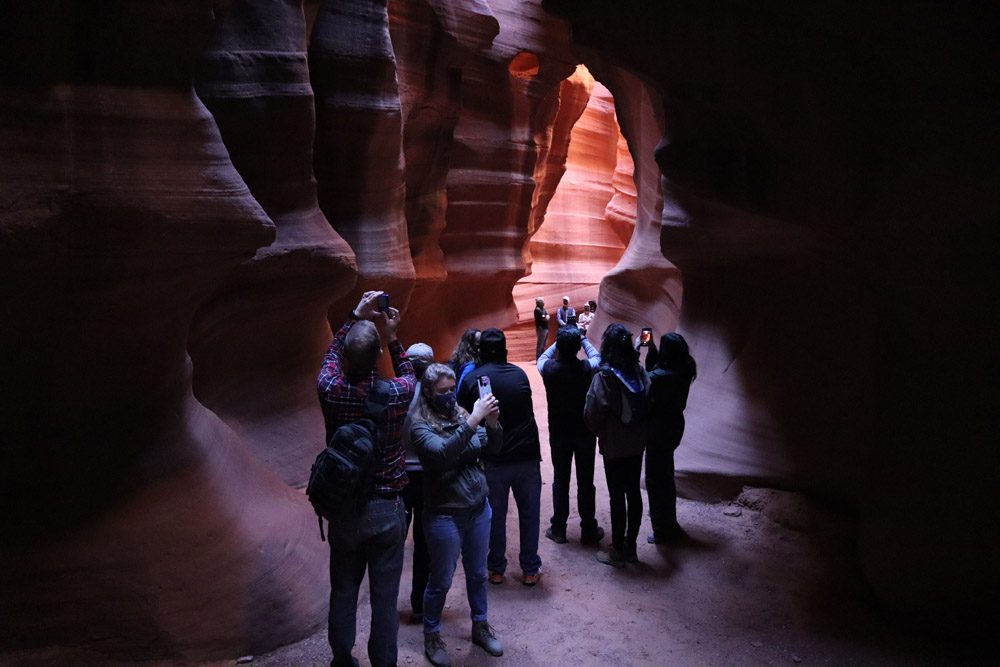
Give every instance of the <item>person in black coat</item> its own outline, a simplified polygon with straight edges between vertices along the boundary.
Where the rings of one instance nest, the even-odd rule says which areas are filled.
[[[650,394],[653,406],[654,430],[646,450],[646,485],[649,504],[649,514],[654,533],[647,538],[648,543],[661,544],[681,539],[686,535],[676,519],[676,488],[674,476],[674,452],[679,445],[685,428],[684,410],[687,403],[690,387],[697,374],[696,364],[683,337],[675,331],[662,335],[658,349],[651,341],[646,359],[646,364],[651,384]]]

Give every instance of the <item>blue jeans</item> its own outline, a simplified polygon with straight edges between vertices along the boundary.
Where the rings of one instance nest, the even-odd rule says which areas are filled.
[[[333,666],[348,666],[357,664],[352,655],[356,634],[357,598],[366,568],[368,572],[372,615],[368,651],[368,656],[373,667],[394,667],[397,659],[398,616],[396,606],[402,569],[406,529],[404,504],[401,499],[373,498],[356,519],[331,523],[328,537],[331,550],[330,563],[331,590],[328,623],[328,636],[333,655]]]
[[[486,464],[486,475],[489,487],[489,501],[493,510],[487,565],[490,571],[504,573],[507,567],[506,548],[506,518],[511,490],[518,508],[520,541],[519,563],[523,574],[537,574],[542,566],[538,552],[540,517],[541,476],[539,460],[503,464]]]
[[[429,576],[423,599],[423,615],[424,633],[440,632],[441,616],[452,581],[458,558],[461,553],[466,580],[467,595],[473,621],[487,621],[486,562],[492,513],[489,503],[485,502],[482,506],[468,511],[451,514],[437,514],[430,511],[425,511],[423,527],[429,555]]]

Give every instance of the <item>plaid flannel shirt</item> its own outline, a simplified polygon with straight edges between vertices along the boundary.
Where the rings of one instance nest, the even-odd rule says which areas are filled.
[[[390,341],[388,345],[396,377],[388,381],[390,397],[386,433],[379,433],[379,441],[375,445],[375,492],[386,496],[400,492],[407,484],[404,450],[401,441],[401,431],[414,391],[416,380],[413,367],[399,341]],[[357,383],[351,383],[342,371],[342,356],[346,336],[355,321],[348,321],[336,332],[324,358],[323,364],[317,379],[318,392],[328,435],[332,434],[339,426],[356,421],[364,416],[365,400],[377,376],[375,369]]]

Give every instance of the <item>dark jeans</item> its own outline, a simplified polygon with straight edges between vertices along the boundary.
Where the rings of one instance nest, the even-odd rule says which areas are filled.
[[[424,604],[425,613],[423,621],[425,634],[440,632],[442,615],[447,594],[451,585],[459,555],[462,559],[466,582],[466,589],[472,621],[486,621],[488,609],[487,598],[487,578],[486,565],[492,514],[489,502],[467,511],[448,514],[437,514],[429,511],[424,516],[424,526],[428,541],[431,558],[430,578],[425,591]]]
[[[674,463],[674,449],[667,443],[655,443],[646,449],[646,486],[649,504],[649,515],[654,535],[666,535],[677,529],[675,472]]]
[[[411,591],[410,595],[411,609],[416,615],[423,612],[423,595],[427,584],[429,568],[427,543],[424,532],[422,519],[423,513],[423,493],[424,475],[423,471],[411,471],[407,472],[409,483],[403,493],[403,500],[407,511],[406,520],[408,529],[411,522],[413,526],[413,548]]]
[[[506,464],[486,464],[486,475],[489,487],[489,502],[493,511],[487,564],[490,571],[504,573],[507,567],[506,548],[506,518],[511,490],[518,508],[520,541],[519,564],[524,574],[538,574],[542,562],[538,554],[538,545],[540,525],[540,502],[541,486],[540,461],[526,461]]]
[[[551,458],[554,472],[552,488],[553,510],[551,525],[554,530],[565,532],[569,514],[569,493],[571,469],[574,457],[576,461],[577,501],[581,531],[583,535],[593,534],[598,526],[595,517],[595,487],[593,482],[594,476],[596,441],[594,436],[584,434],[558,438],[551,434]]]
[[[357,598],[366,569],[369,577],[371,608],[372,612],[368,656],[373,667],[393,667],[397,660],[398,613],[396,607],[403,562],[403,548],[406,530],[403,500],[375,498],[371,500],[357,518],[331,523],[329,532],[331,593],[328,623],[328,636],[333,655],[333,665],[356,665],[352,654],[356,633]]]
[[[642,454],[620,458],[604,458],[604,466],[610,502],[612,545],[617,551],[623,551],[626,546],[635,548],[643,513],[643,507],[640,489],[640,479],[643,459]]]
[[[536,327],[536,338],[537,336],[535,360],[541,357],[545,350],[549,331],[547,326],[545,327]]]

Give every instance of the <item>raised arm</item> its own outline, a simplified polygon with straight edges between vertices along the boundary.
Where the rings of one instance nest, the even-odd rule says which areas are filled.
[[[545,350],[542,355],[538,358],[537,363],[537,370],[541,373],[543,368],[546,363],[554,358],[555,353],[556,349],[556,345],[553,343],[550,347]]]
[[[582,340],[582,345],[584,350],[587,355],[589,364],[594,371],[601,365],[601,357],[599,352],[595,346],[585,337]]]

